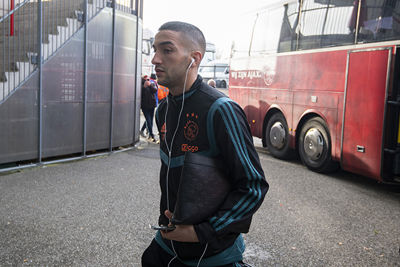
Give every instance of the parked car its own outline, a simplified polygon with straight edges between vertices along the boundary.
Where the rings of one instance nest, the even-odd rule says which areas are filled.
[[[199,73],[202,77],[205,82],[206,82],[211,79],[214,79],[216,83],[216,87],[219,88],[227,88],[229,84],[229,65],[226,61],[218,60],[214,60],[200,66],[199,71]]]

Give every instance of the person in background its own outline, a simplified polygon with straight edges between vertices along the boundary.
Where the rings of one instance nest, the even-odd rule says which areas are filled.
[[[147,75],[143,75],[145,76],[142,76],[141,81],[141,93],[142,91],[141,99],[141,101],[142,99],[141,104],[143,101],[144,95],[143,96],[144,86],[145,82],[148,80],[148,76]],[[145,120],[142,126],[140,131],[140,135],[145,138],[148,136],[146,136],[148,133],[147,127],[146,123],[146,120]],[[147,133],[145,135],[144,131],[146,128]],[[144,113],[142,109],[142,111],[144,116]],[[142,107],[142,103],[141,105],[141,109]]]
[[[205,52],[206,43],[203,33],[195,26],[187,23],[174,21],[163,24],[156,35],[153,46],[155,54],[152,60],[159,83],[170,88],[166,101],[161,101],[156,114],[156,121],[160,136],[160,151],[161,167],[159,184],[161,188],[160,214],[158,222],[160,226],[170,226],[177,198],[185,154],[190,153],[200,153],[205,156],[218,158],[223,162],[231,188],[221,206],[213,215],[194,225],[176,225],[172,231],[157,231],[155,237],[142,256],[142,267],[171,267],[194,266],[250,266],[243,263],[244,241],[242,233],[248,233],[253,215],[261,205],[268,188],[264,175],[245,114],[239,105],[222,93],[206,84],[198,73],[198,68]]]
[[[155,92],[156,106],[157,107],[159,103],[160,98],[159,100],[158,96],[158,92],[159,88],[158,84],[156,80],[157,78],[156,79],[156,74],[154,73],[153,72],[150,76],[150,81],[157,89],[156,94]]]
[[[167,96],[169,92],[169,89],[168,88],[164,86],[159,84],[158,87],[158,96],[159,102]]]
[[[208,85],[214,88],[216,88],[216,82],[212,79],[210,79],[207,83]]]
[[[148,137],[149,141],[158,143],[158,141],[154,138],[153,129],[152,131],[153,126],[154,110],[156,106],[156,97],[155,95],[157,91],[154,82],[153,85],[147,75],[145,75],[142,79],[142,87],[141,104],[141,108],[145,118],[145,121],[141,129],[140,134],[141,136],[145,137],[144,132],[144,131],[146,127],[149,135]]]

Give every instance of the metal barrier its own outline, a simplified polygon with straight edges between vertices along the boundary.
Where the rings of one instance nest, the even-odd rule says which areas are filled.
[[[45,61],[53,54],[78,30],[84,25],[86,9],[85,4],[87,1],[87,17],[89,22],[101,9],[107,6],[111,7],[115,1],[115,9],[124,12],[134,14],[134,7],[135,1],[131,0],[118,0],[114,1],[98,0],[15,0],[0,0],[2,15],[0,19],[0,103],[6,99],[11,93],[37,69],[39,49],[41,47],[43,60]],[[38,21],[42,24],[41,28],[42,34],[41,46],[38,45]],[[39,3],[41,6],[40,16],[38,8]]]
[[[135,15],[135,1],[133,0],[117,0],[115,1],[116,5],[116,9],[126,13],[134,13]],[[107,1],[110,3],[111,3],[111,1]]]
[[[56,161],[67,161],[96,155],[96,151],[105,151],[114,152],[115,147],[135,144],[139,138],[137,127],[139,123],[140,93],[140,69],[140,54],[136,48],[141,46],[141,34],[142,0],[0,0],[0,110],[10,110],[10,115],[0,113],[0,128],[5,139],[0,141],[0,172],[40,165],[53,162],[55,157],[66,155],[75,155]],[[53,127],[58,121],[67,121],[72,125],[82,125],[82,132],[67,131],[68,127]],[[17,127],[23,117],[24,125],[19,124],[19,131],[26,131],[34,136],[15,134],[8,129]],[[88,38],[88,24],[98,13],[100,18],[96,20]],[[26,162],[18,167],[4,168],[6,162]],[[110,84],[98,83],[99,77],[106,77],[112,80]],[[18,116],[16,111],[21,107],[32,112]],[[103,131],[106,126],[110,132],[99,138],[98,132]],[[112,65],[106,71],[101,66],[102,62]],[[103,37],[105,23],[107,23],[107,36]],[[127,38],[127,33],[132,30],[135,26],[135,32]],[[102,111],[109,122],[97,114]],[[15,144],[16,148],[8,146],[7,142]],[[114,65],[115,58],[119,58],[118,65]],[[135,16],[124,16],[121,12],[130,14]],[[126,85],[132,85],[132,90],[128,90]],[[123,27],[117,30],[119,24]],[[122,34],[116,35],[116,30]],[[132,120],[127,124],[126,119]],[[81,156],[75,157],[78,152]],[[72,116],[66,113],[71,112]]]

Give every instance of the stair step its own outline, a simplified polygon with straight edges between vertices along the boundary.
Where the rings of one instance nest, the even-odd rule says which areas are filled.
[[[0,100],[4,99],[3,98],[3,94],[4,92],[6,96],[7,95],[17,86],[29,76],[31,72],[35,70],[38,67],[27,62],[23,63],[17,62],[19,63],[16,63],[20,71],[18,72],[10,72],[2,73],[2,75],[0,75],[0,79],[5,79],[5,81],[0,83]]]
[[[26,62],[30,61],[27,52],[37,52],[37,42],[33,41],[27,44],[22,42],[24,40],[14,39],[15,43],[11,42],[4,45],[0,44],[0,59],[4,58],[3,57],[3,53],[6,56],[4,62],[2,62],[0,60],[0,71],[9,72],[19,71],[14,67],[13,62]],[[42,50],[44,61],[63,44],[72,34],[76,32],[81,25],[77,20],[71,19],[67,19],[70,26],[68,28],[59,26],[57,31],[60,34],[53,35],[51,34],[47,35],[48,41],[47,43],[43,43]],[[20,41],[20,49],[16,49],[17,47],[18,41]],[[3,64],[6,62],[10,62],[7,64]]]
[[[15,27],[15,36],[3,36],[7,31],[4,26],[0,22],[0,102],[36,69],[37,65],[31,64],[31,57],[36,54],[38,48],[37,39],[37,19],[32,23],[32,13],[36,14],[37,3],[29,3],[30,9],[26,7],[21,8],[18,12],[25,12],[15,16],[15,18],[20,17],[20,22],[27,22],[22,18],[31,12],[30,17],[30,24],[22,27]],[[82,0],[51,0],[44,5],[44,10],[50,9],[58,4],[58,9],[63,4],[69,5],[75,9],[70,12],[61,12],[57,11],[57,17],[47,16],[44,13],[44,25],[42,43],[42,57],[45,61],[83,25],[77,19],[76,11],[83,9]],[[89,4],[88,9],[88,17],[91,18],[100,9],[104,7],[104,0],[89,0]],[[3,55],[9,56],[11,62],[6,58],[2,63]],[[45,27],[50,24],[52,27]],[[8,23],[5,19],[4,23]],[[18,49],[18,42],[20,46]],[[27,13],[26,15],[20,15]]]
[[[38,20],[37,17],[31,17],[25,16],[21,18],[20,16],[16,16],[15,18],[20,18],[20,20],[14,20],[14,26],[15,30],[19,30],[18,29],[22,30],[31,28],[35,28],[36,29],[38,24]],[[66,27],[66,20],[65,20],[67,17],[74,18],[73,16],[66,16],[62,14],[56,17],[51,17],[43,16],[43,18],[42,25],[46,25],[45,26],[57,24],[58,25],[65,25]],[[1,23],[0,32],[1,33],[5,32],[8,33],[9,29],[9,19],[6,19],[5,21]]]

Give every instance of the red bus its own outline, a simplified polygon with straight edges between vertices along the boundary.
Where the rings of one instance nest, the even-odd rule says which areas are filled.
[[[399,121],[400,99],[400,1],[390,0],[295,0],[293,1],[278,1],[245,16],[237,27],[238,32],[242,31],[232,45],[230,72],[229,95],[242,106],[246,113],[253,136],[262,138],[263,144],[275,158],[287,159],[298,153],[304,165],[313,171],[322,172],[334,171],[339,166],[345,170],[385,182],[399,182],[400,166],[400,142]]]

